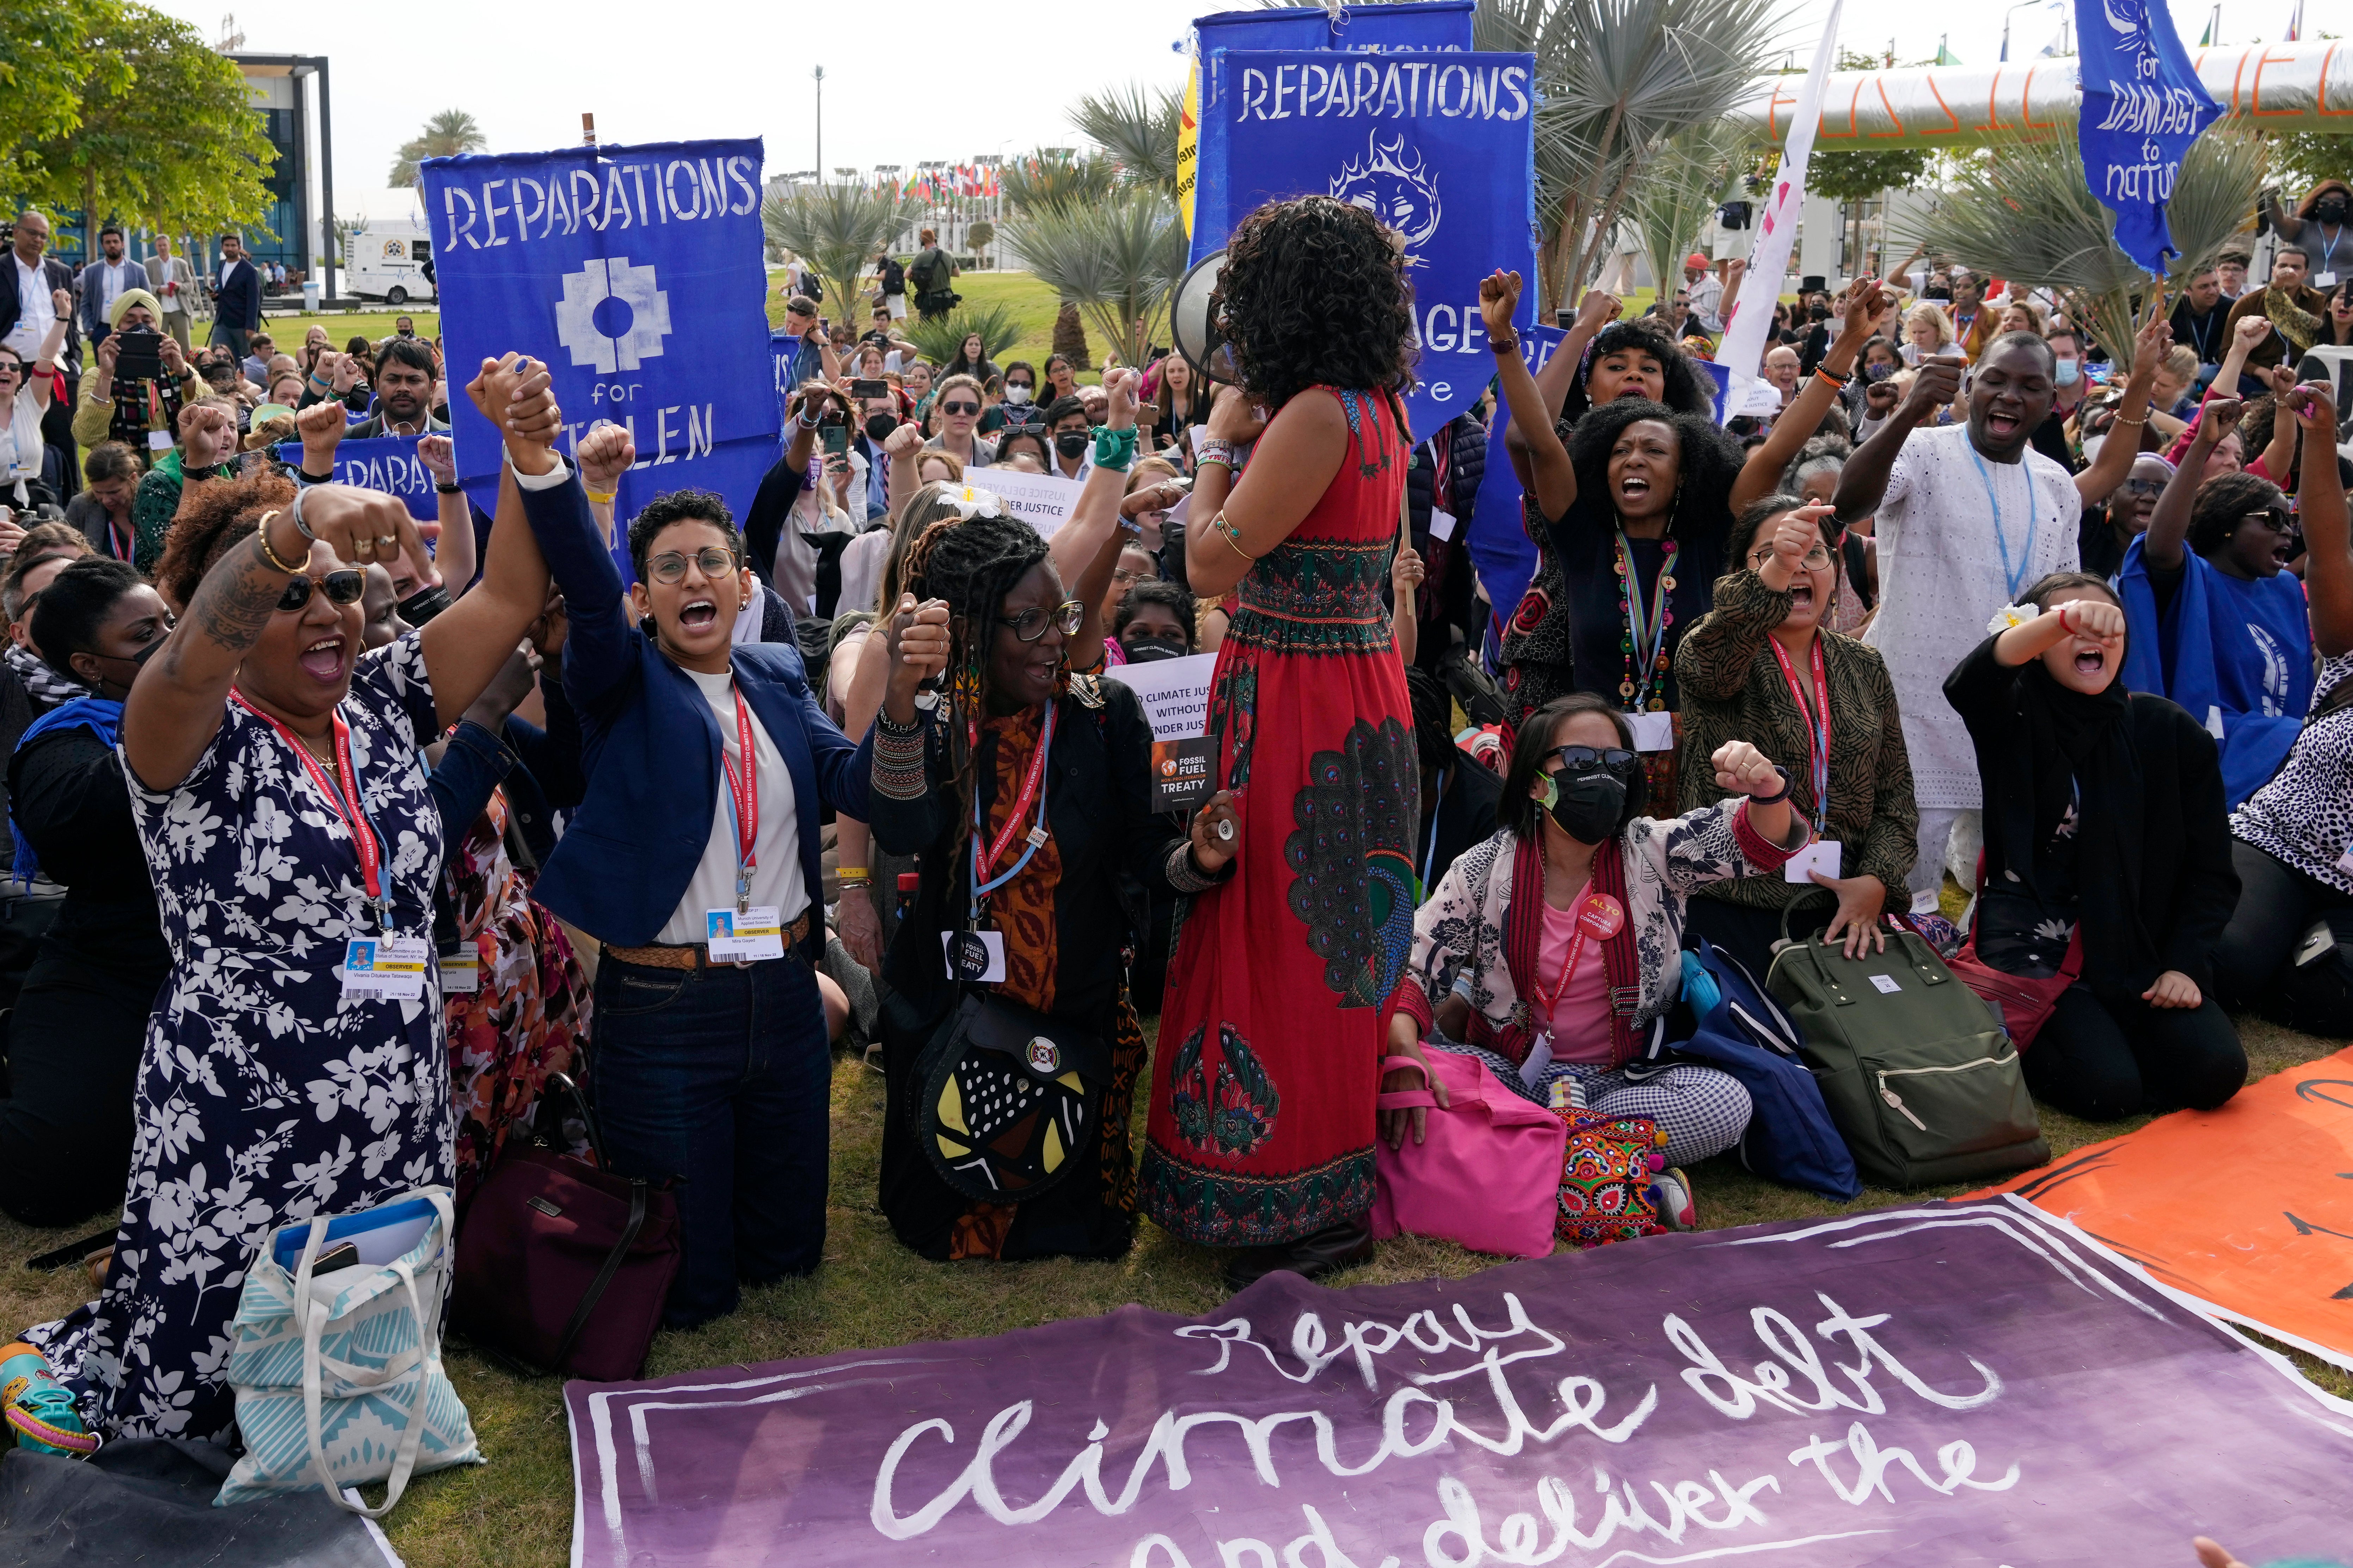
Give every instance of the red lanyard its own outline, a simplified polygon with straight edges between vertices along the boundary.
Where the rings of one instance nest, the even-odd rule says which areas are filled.
[[[367,902],[386,931],[381,874],[381,846],[359,800],[349,740],[349,727],[338,710],[331,715],[339,780],[330,778],[312,753],[278,720],[258,710],[232,687],[230,698],[271,727],[296,754],[318,789],[330,800],[347,828],[356,851]]]
[[[1555,986],[1548,994],[1542,987],[1540,967],[1534,993],[1535,1010],[1541,1011],[1547,1030],[1551,1029],[1553,1009],[1571,982],[1580,963],[1588,941],[1584,920],[1577,920]],[[1591,884],[1589,879],[1572,901],[1572,908],[1582,913]]]
[[[1008,812],[1005,825],[990,844],[980,870],[983,876],[992,874],[1027,815],[1040,785],[1051,739],[1053,705],[1049,703],[1039,745],[1034,753],[1019,794]]]
[[[743,762],[741,773],[723,751],[722,759],[730,790],[731,815],[734,821],[738,844],[739,866],[736,889],[739,911],[748,908],[751,873],[756,867],[755,847],[759,823],[757,758],[749,711],[738,689],[733,694],[738,726],[739,750]]]
[[[1821,637],[1818,632],[1813,640],[1810,658],[1815,701],[1809,714],[1798,675],[1778,640],[1768,637],[1767,641],[1809,730],[1814,805],[1813,834],[1819,839],[1826,829],[1831,724]]]

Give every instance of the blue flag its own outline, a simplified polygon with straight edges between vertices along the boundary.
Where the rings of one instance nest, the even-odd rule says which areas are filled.
[[[492,510],[501,457],[498,437],[460,390],[481,360],[518,350],[549,365],[565,423],[565,456],[599,419],[630,428],[638,459],[621,480],[616,516],[625,522],[658,493],[692,487],[717,491],[740,518],[776,457],[780,422],[765,312],[760,142],[756,140],[574,148],[548,153],[431,159],[423,165],[427,208],[432,226],[459,479],[479,505]]]
[[[2089,193],[2116,214],[2114,234],[2117,246],[2146,271],[2163,276],[2166,258],[2175,253],[2165,212],[2183,155],[2221,110],[2201,84],[2165,8],[2144,0],[2076,0],[2082,93],[2079,145]]]
[[[1516,609],[1536,568],[1536,550],[1522,524],[1522,489],[1504,443],[1511,415],[1499,392],[1495,416],[1490,426],[1490,447],[1465,542],[1493,613],[1485,648],[1493,668],[1504,631]],[[1533,374],[1541,370],[1567,334],[1554,328],[1538,326],[1521,331],[1521,354]]]
[[[401,498],[411,516],[426,522],[438,519],[438,502],[433,478],[417,455],[420,436],[357,439],[346,437],[337,446],[332,476],[335,482],[386,492]],[[300,468],[303,451],[301,441],[282,443],[277,450],[281,461]]]
[[[1204,179],[1197,206],[1196,237],[1213,230],[1220,246],[1235,224],[1265,201],[1324,194],[1370,210],[1404,237],[1419,355],[1405,410],[1416,436],[1428,436],[1477,398],[1494,372],[1477,299],[1480,280],[1499,267],[1528,277],[1516,323],[1524,329],[1534,320],[1533,57],[1525,54],[1263,52],[1228,50],[1223,55],[1229,174],[1219,198]]]
[[[1319,5],[1219,13],[1197,18],[1193,25],[1200,82],[1196,221],[1190,237],[1192,262],[1225,246],[1231,223],[1206,224],[1198,214],[1227,211],[1232,161],[1227,99],[1232,80],[1226,58],[1233,50],[1373,53],[1399,50],[1466,52],[1472,47],[1473,0],[1414,0],[1410,3],[1359,6],[1345,12],[1337,27],[1331,14]]]

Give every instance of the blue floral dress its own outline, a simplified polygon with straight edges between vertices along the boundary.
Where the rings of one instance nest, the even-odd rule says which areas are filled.
[[[156,793],[130,781],[133,815],[154,883],[174,966],[150,1016],[135,1102],[136,1130],[126,1205],[100,1300],[28,1335],[82,1400],[84,1416],[106,1435],[222,1439],[234,1424],[234,1401],[224,1376],[246,1265],[276,1227],[453,1178],[453,1116],[438,981],[431,965],[422,1002],[344,1001],[339,973],[345,941],[375,933],[351,835],[291,746],[264,720],[231,700],[214,741],[179,787]],[[385,846],[385,883],[396,931],[430,936],[432,885],[443,860],[443,837],[418,747],[437,733],[434,706],[416,633],[360,658],[343,709],[365,810]]]

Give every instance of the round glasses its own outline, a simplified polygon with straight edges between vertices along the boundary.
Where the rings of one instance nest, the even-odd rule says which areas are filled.
[[[690,559],[699,568],[706,578],[716,578],[729,574],[735,567],[735,557],[732,552],[721,547],[713,546],[701,549],[691,557],[681,552],[667,552],[650,558],[648,570],[654,580],[664,584],[674,584],[683,580]]]
[[[1156,579],[1156,574],[1148,571],[1139,571],[1115,567],[1112,574],[1113,582],[1124,584],[1131,584],[1149,579]]]
[[[1831,557],[1826,547],[1817,544],[1800,562],[1807,570],[1817,571],[1827,569],[1831,563]],[[1760,569],[1775,553],[1769,546],[1750,552],[1749,563],[1752,569]]]
[[[365,577],[361,570],[346,568],[331,571],[315,581],[316,589],[335,605],[347,605],[356,602],[363,596]],[[289,581],[276,606],[279,611],[290,612],[304,609],[313,595],[314,580],[307,575],[298,575]]]
[[[1042,638],[1050,626],[1066,637],[1076,634],[1083,616],[1084,606],[1081,601],[1073,599],[1065,601],[1050,609],[1032,605],[1013,617],[996,616],[998,623],[1013,630],[1017,637],[1024,643],[1033,643]]]

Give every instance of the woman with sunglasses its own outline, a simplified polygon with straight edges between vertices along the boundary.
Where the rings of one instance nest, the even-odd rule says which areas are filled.
[[[2116,580],[2133,637],[2121,677],[2132,689],[2165,694],[2211,724],[2219,720],[2226,805],[2234,810],[2275,772],[2289,752],[2311,702],[2315,682],[2312,632],[2304,586],[2284,569],[2302,547],[2293,512],[2278,485],[2242,471],[2199,480],[2215,437],[2238,426],[2239,400],[2218,395],[2209,400],[2189,449],[2160,496],[2145,533],[2128,548]],[[2300,491],[2316,482],[2336,485],[2337,456],[2333,440],[2306,440]],[[2296,386],[2282,401],[2301,424],[2316,407],[2334,416],[2333,395],[2325,383]]]
[[[18,876],[42,875],[68,891],[38,948],[9,1021],[9,1098],[0,1100],[0,1207],[26,1225],[62,1226],[121,1202],[133,1137],[132,1100],[150,1006],[172,965],[117,751],[122,701],[146,658],[164,642],[173,622],[162,600],[127,562],[88,556],[65,566],[42,592],[31,615],[33,639],[60,676],[96,693],[56,707],[32,723],[8,761],[8,793]]]
[[[1799,880],[1779,873],[1739,878],[1706,888],[1691,904],[1690,930],[1731,953],[1762,981],[1791,906],[1814,906],[1797,932],[1814,930],[1826,892],[1834,900],[1825,934],[1854,954],[1884,950],[1884,916],[1904,913],[1918,824],[1910,770],[1892,682],[1878,651],[1824,625],[1841,583],[1842,561],[1831,504],[1785,494],[1760,500],[1736,520],[1726,541],[1730,558],[1743,564],[1715,584],[1713,606],[1683,642],[1683,746],[1694,763],[1736,736],[1747,739],[1793,779],[1792,805],[1812,841],[1796,863]],[[1725,791],[1695,764],[1681,770],[1681,804],[1687,809],[1716,805]]]
[[[980,384],[971,375],[945,375],[938,384],[932,407],[941,419],[941,432],[925,443],[929,447],[948,452],[961,461],[967,471],[990,465],[996,457],[994,445],[976,432],[985,402]]]
[[[480,584],[429,625],[376,652],[361,654],[363,568],[422,545],[398,499],[339,484],[298,490],[283,475],[266,471],[199,486],[173,527],[159,574],[184,623],[139,672],[123,704],[121,743],[128,793],[172,954],[141,1057],[129,1197],[100,1300],[31,1336],[101,1433],[221,1440],[235,1417],[224,1356],[245,1264],[278,1226],[451,1181],[452,1102],[432,945],[432,892],[445,843],[420,752],[481,693],[545,602],[548,573],[505,494]],[[522,474],[556,460],[549,446],[563,427],[543,371],[512,359],[486,368],[470,390]]]
[[[1628,717],[1599,694],[1573,693],[1547,703],[1521,724],[1504,781],[1497,833],[1459,858],[1416,914],[1411,956],[1388,1036],[1388,1054],[1424,1059],[1424,1045],[1477,1055],[1507,1089],[1546,1105],[1556,1082],[1567,1079],[1572,1105],[1613,1115],[1648,1117],[1666,1137],[1665,1159],[1678,1168],[1731,1148],[1746,1128],[1752,1107],[1747,1091],[1726,1073],[1691,1063],[1626,1070],[1661,1049],[1665,1016],[1681,995],[1680,952],[1689,898],[1710,884],[1777,872],[1809,834],[1792,802],[1793,777],[1745,741],[1726,739],[1707,757],[1719,801],[1667,821],[1642,816],[1643,772]],[[1681,1169],[1668,1170],[1658,1194],[1662,1220],[1677,1229],[1694,1225],[1691,1184]],[[1427,1110],[1383,1112],[1383,1135],[1393,1148],[1425,1136]],[[1400,1068],[1385,1087],[1419,1088],[1416,1074]]]

